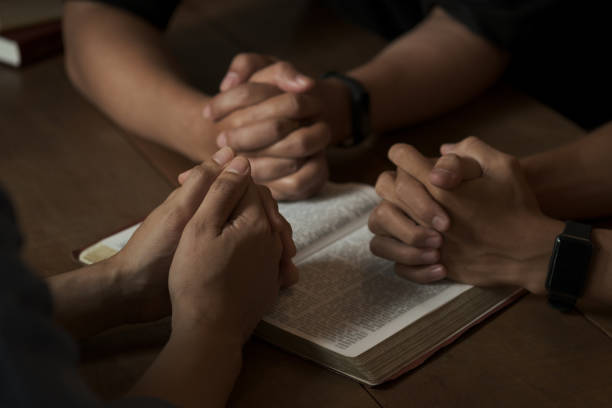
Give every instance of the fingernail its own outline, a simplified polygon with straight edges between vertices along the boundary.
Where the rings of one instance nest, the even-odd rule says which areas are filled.
[[[440,148],[441,151],[445,151],[454,148],[455,144],[453,143],[445,143],[447,144],[442,144]]]
[[[449,222],[448,221],[445,217],[438,216],[434,216],[432,220],[432,224],[435,229],[439,231],[445,231],[448,227]]]
[[[225,91],[231,88],[235,85],[237,84],[239,79],[237,74],[233,72],[228,72],[222,81],[220,86],[220,90],[224,92]]]
[[[218,136],[216,142],[218,147],[220,148],[224,147],[228,145],[227,140],[227,133],[224,131],[222,131]]]
[[[212,117],[212,110],[210,105],[208,103],[204,108],[202,114],[203,112],[203,117],[207,119],[211,119]]]
[[[191,169],[189,169],[179,174],[177,178],[179,181],[179,183],[183,183],[181,182],[186,179],[188,175],[191,171]]]
[[[440,178],[434,182],[440,184],[440,182],[446,186],[452,185],[457,182],[458,174],[443,168],[434,168],[431,173],[432,175],[436,174]]]
[[[439,258],[439,254],[438,251],[434,250],[429,250],[431,251],[426,251],[421,254],[422,261],[426,263],[432,263],[437,262]]]
[[[437,173],[441,175],[447,176],[448,175],[455,175],[455,173],[443,168],[439,167],[435,167],[432,169],[432,173]]]
[[[212,158],[215,162],[221,166],[225,165],[227,163],[234,157],[234,153],[232,149],[228,147],[223,147],[212,156]]]
[[[434,248],[439,248],[442,244],[442,239],[441,237],[436,235],[437,236],[432,236],[428,238],[425,240],[425,244],[427,247]]]
[[[430,269],[429,273],[432,280],[438,280],[442,279],[446,277],[446,272],[443,266],[441,265],[436,265]]]
[[[310,80],[308,77],[298,74],[295,78],[295,83],[300,86],[303,87],[307,86],[310,84]]]
[[[226,171],[228,171],[237,174],[245,174],[248,172],[249,168],[249,163],[247,159],[239,156],[239,157],[234,158],[230,163],[226,169]]]

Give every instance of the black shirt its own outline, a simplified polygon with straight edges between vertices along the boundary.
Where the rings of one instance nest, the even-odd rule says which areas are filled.
[[[586,128],[592,128],[612,119],[612,105],[606,102],[612,95],[611,81],[608,77],[612,71],[612,62],[607,61],[608,41],[612,39],[607,2],[603,1],[586,0],[578,2],[566,0],[414,0],[410,1],[392,0],[323,0],[331,7],[350,19],[380,34],[390,40],[408,31],[425,18],[433,6],[438,5],[471,30],[511,53],[512,57],[505,79],[516,87],[535,97]],[[179,0],[167,0],[152,2],[144,0],[98,0],[127,10],[146,19],[160,29],[165,28]]]
[[[76,365],[78,358],[77,348],[70,336],[55,325],[52,318],[52,302],[48,288],[42,281],[29,272],[20,260],[19,253],[22,241],[19,234],[12,208],[2,190],[0,189],[0,382],[0,407],[116,407],[170,407],[167,403],[157,399],[140,397],[132,397],[121,399],[109,404],[103,403],[84,383],[77,372]]]

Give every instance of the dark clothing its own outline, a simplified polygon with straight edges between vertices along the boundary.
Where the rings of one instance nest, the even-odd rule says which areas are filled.
[[[174,11],[179,4],[181,0],[160,0],[156,1],[144,0],[99,0],[99,1],[128,11],[146,20],[159,29],[165,29]]]
[[[0,292],[0,407],[100,407],[109,406],[98,399],[86,386],[80,378],[76,369],[78,355],[76,346],[68,334],[59,329],[53,322],[51,315],[52,304],[49,290],[43,282],[30,273],[20,260],[19,255],[21,240],[12,209],[4,193],[0,189],[0,269],[1,273]],[[113,407],[168,407],[162,401],[146,398],[127,398],[109,405]]]
[[[472,31],[511,53],[511,61],[504,78],[510,84],[544,103],[585,128],[591,129],[612,120],[612,106],[607,102],[612,95],[612,81],[609,77],[612,70],[612,59],[605,57],[609,42],[612,38],[612,27],[609,23],[610,16],[608,2],[588,0],[579,2],[564,0],[432,0],[410,1],[388,0],[355,0],[348,2],[341,0],[324,0],[345,15],[391,40],[410,30],[425,17],[432,7],[438,5]]]
[[[609,16],[607,2],[588,0],[577,2],[566,0],[414,0],[410,1],[392,0],[321,0],[346,17],[374,31],[391,40],[411,29],[426,17],[432,7],[438,5],[471,30],[511,53],[512,59],[505,78],[511,84],[543,102],[584,127],[591,128],[612,120],[612,105],[606,102],[612,95],[612,85],[608,79],[612,64],[605,56],[612,29],[608,22]],[[145,18],[159,28],[164,28],[179,1],[169,0],[150,2],[143,0],[97,0],[121,7]]]

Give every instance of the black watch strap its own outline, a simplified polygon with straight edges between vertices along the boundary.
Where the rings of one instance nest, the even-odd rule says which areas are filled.
[[[547,297],[549,305],[558,310],[564,313],[568,313],[572,311],[575,305],[577,298],[576,296],[567,295],[559,293],[549,293]]]
[[[563,312],[569,312],[573,309],[577,299],[583,289],[590,260],[592,244],[590,238],[592,229],[590,225],[567,220],[563,233],[557,237],[551,258],[546,285],[548,292],[548,301],[551,306]]]
[[[567,221],[563,233],[569,235],[584,239],[590,239],[591,229],[592,231],[592,226],[587,224],[580,223],[572,221]]]
[[[353,78],[335,71],[329,71],[322,75],[321,79],[332,78],[340,80],[347,86],[350,91],[351,97],[351,139],[347,140],[344,146],[348,147],[357,145],[364,141],[371,131],[370,120],[370,99],[369,94],[362,84]]]

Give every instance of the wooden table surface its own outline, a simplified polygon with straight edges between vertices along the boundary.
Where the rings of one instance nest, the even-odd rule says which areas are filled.
[[[245,347],[245,366],[230,400],[230,406],[352,407],[459,406],[612,406],[612,338],[604,331],[612,326],[604,319],[579,314],[563,315],[549,308],[541,298],[528,296],[471,331],[418,369],[386,385],[369,388],[253,338]],[[13,199],[26,240],[24,259],[43,277],[78,267],[70,252],[144,216],[172,191],[177,173],[192,165],[184,158],[130,136],[109,121],[75,91],[65,76],[62,60],[58,57],[19,71],[0,67],[0,182]],[[174,20],[168,38],[191,79],[205,90],[214,91],[232,55],[239,51],[254,50],[287,58],[314,75],[330,68],[342,70],[366,60],[385,44],[382,40],[303,2],[288,3],[277,1],[212,1],[211,7],[185,5]],[[440,143],[475,134],[507,152],[523,156],[578,138],[585,132],[543,105],[505,86],[498,86],[470,105],[437,120],[381,138],[369,151],[351,155],[332,152],[332,179],[339,181],[353,180],[373,183],[379,171],[390,168],[385,152],[393,142],[406,141],[433,155]],[[81,373],[88,384],[104,398],[115,398],[128,389],[151,362],[170,332],[167,320],[147,325],[123,327],[100,335],[83,343]],[[214,50],[214,61],[201,54],[202,49]]]

